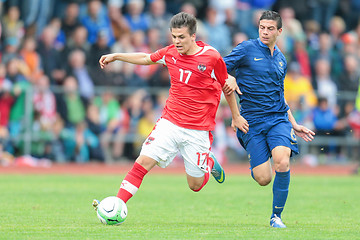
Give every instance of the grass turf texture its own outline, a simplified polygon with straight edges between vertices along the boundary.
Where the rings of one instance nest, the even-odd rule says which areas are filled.
[[[184,175],[154,175],[148,174],[135,197],[128,202],[128,218],[121,226],[106,226],[101,224],[91,206],[93,198],[102,199],[116,193],[124,175],[118,176],[32,176],[6,175],[0,176],[0,215],[1,219],[0,230],[0,239],[360,239],[360,176],[344,177],[314,177],[296,176],[292,177],[289,198],[282,217],[288,229],[273,229],[269,227],[269,217],[271,213],[272,186],[260,187],[251,180],[250,176],[242,176],[228,175],[225,183],[220,185],[212,179],[200,193],[194,193],[188,189]]]

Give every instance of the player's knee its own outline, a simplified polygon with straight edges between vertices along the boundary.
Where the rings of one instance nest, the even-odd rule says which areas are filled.
[[[189,183],[189,187],[192,191],[197,192],[199,192],[202,188],[202,183],[198,184],[200,183]]]
[[[289,159],[284,158],[284,159],[281,160],[274,163],[275,171],[280,172],[284,172],[288,170],[289,168]]]
[[[149,157],[143,156],[139,156],[136,160],[136,162],[146,169],[146,170],[150,171],[157,163],[155,160]]]
[[[271,181],[272,179],[271,177],[263,176],[258,176],[260,177],[255,177],[255,179],[260,186],[264,186],[268,185]]]

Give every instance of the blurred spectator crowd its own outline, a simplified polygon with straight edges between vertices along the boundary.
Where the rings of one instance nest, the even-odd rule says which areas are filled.
[[[134,159],[143,141],[152,129],[164,106],[170,85],[167,69],[159,65],[139,66],[118,62],[112,63],[102,71],[99,67],[98,61],[101,55],[113,52],[152,52],[171,43],[169,31],[169,21],[174,14],[185,11],[198,17],[197,38],[213,46],[225,57],[234,46],[245,40],[258,37],[257,23],[262,10],[272,9],[280,12],[283,22],[283,32],[277,44],[288,60],[288,73],[285,79],[285,96],[297,121],[315,130],[318,136],[337,136],[350,137],[359,142],[360,134],[360,0],[212,0],[25,0],[0,0],[1,37],[0,48],[0,161],[11,162],[14,158],[26,154],[39,159],[49,159],[56,162],[87,162],[91,160],[111,162],[121,159]],[[240,159],[246,156],[230,127],[231,115],[226,103],[222,103],[218,112],[214,146],[214,151],[222,161],[226,161],[228,149],[232,151],[232,156]],[[325,154],[332,153],[340,156],[345,153],[339,146],[329,144],[320,148]]]

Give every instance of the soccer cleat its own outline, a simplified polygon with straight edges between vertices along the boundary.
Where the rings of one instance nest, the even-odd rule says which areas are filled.
[[[92,207],[93,206],[95,211],[97,211],[98,206],[100,203],[100,201],[95,199],[94,199],[92,203]]]
[[[211,173],[215,179],[218,183],[223,183],[225,180],[225,174],[224,170],[217,160],[216,160],[215,156],[211,151],[209,154],[209,157],[213,159],[214,163],[214,165],[211,171]]]
[[[278,217],[275,213],[274,215],[271,219],[270,222],[270,226],[276,228],[286,228],[286,226],[282,221],[280,217]]]

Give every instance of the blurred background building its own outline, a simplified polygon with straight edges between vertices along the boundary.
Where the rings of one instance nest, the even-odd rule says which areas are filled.
[[[360,0],[307,0],[303,1],[285,0],[109,0],[0,0],[1,37],[0,46],[0,158],[3,165],[26,156],[35,159],[47,159],[53,162],[77,162],[102,161],[108,163],[119,161],[133,161],[138,154],[142,142],[150,132],[163,109],[170,85],[167,70],[160,65],[140,66],[116,62],[101,71],[98,62],[101,55],[113,52],[152,52],[171,43],[169,31],[169,21],[173,14],[183,11],[189,12],[198,18],[197,38],[213,46],[225,57],[234,46],[245,40],[258,37],[257,26],[260,12],[267,9],[279,11],[283,20],[283,32],[277,44],[288,60],[288,71],[285,80],[285,96],[297,121],[313,129],[317,135],[313,142],[306,143],[299,139],[301,153],[297,160],[310,165],[325,164],[343,164],[360,160]],[[230,127],[231,115],[226,103],[222,102],[218,111],[213,150],[221,162],[247,162],[246,154],[238,142]]]

